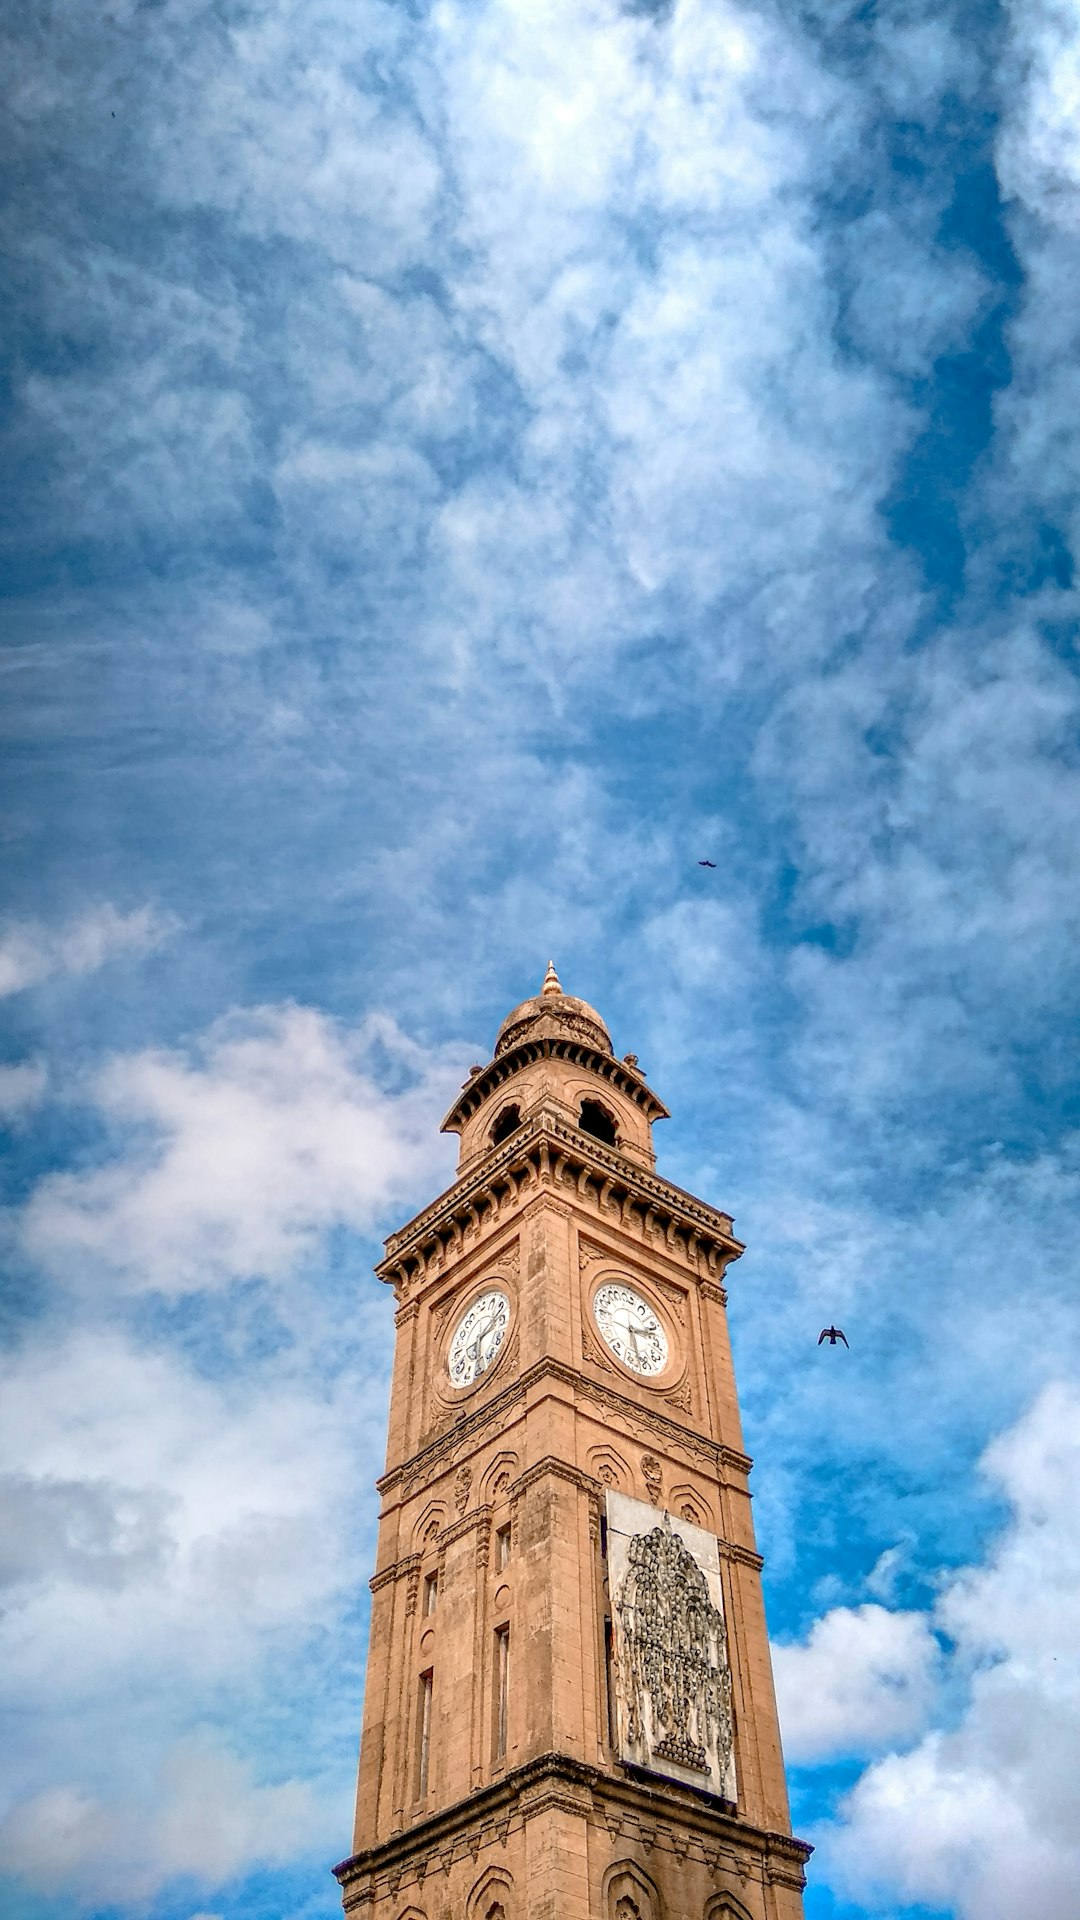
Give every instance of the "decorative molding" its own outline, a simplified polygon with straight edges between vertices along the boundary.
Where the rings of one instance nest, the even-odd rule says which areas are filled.
[[[369,1581],[369,1590],[374,1594],[402,1578],[414,1568],[419,1569],[420,1559],[419,1554],[408,1554],[398,1561],[376,1573]]]
[[[588,1465],[595,1479],[604,1485],[629,1493],[633,1486],[633,1474],[628,1461],[612,1446],[605,1444],[591,1448],[587,1456]]]
[[[573,1217],[573,1210],[569,1204],[548,1192],[542,1191],[522,1211],[521,1218],[523,1223],[529,1223],[539,1215],[553,1213],[567,1220]]]
[[[378,1845],[340,1862],[333,1871],[342,1887],[346,1908],[354,1913],[372,1893],[384,1897],[391,1887],[412,1884],[422,1863],[453,1841],[471,1853],[474,1838],[482,1846],[552,1807],[570,1806],[593,1827],[633,1843],[637,1831],[654,1829],[657,1849],[667,1851],[672,1820],[691,1834],[691,1845],[718,1873],[722,1860],[726,1870],[799,1888],[804,1884],[802,1868],[814,1849],[793,1837],[753,1826],[722,1801],[702,1796],[670,1779],[663,1781],[667,1817],[657,1830],[655,1784],[631,1771],[615,1777],[604,1767],[550,1752],[516,1768],[452,1806],[421,1819]]]
[[[629,1069],[626,1061],[618,1061],[604,1044],[608,1036],[594,1022],[564,1006],[560,1008],[559,1023],[578,1037],[569,1039],[555,1034],[530,1034],[534,1024],[533,1014],[506,1030],[501,1036],[495,1058],[466,1082],[443,1126],[460,1130],[490,1097],[515,1077],[520,1070],[546,1058],[559,1058],[588,1069],[591,1075],[602,1078],[640,1108],[651,1121],[669,1116],[665,1107],[645,1081],[639,1069]]]
[[[524,1407],[529,1389],[546,1379],[555,1380],[591,1400],[617,1411],[629,1423],[638,1425],[667,1449],[681,1450],[741,1476],[748,1474],[753,1464],[751,1457],[694,1431],[657,1406],[633,1399],[575,1367],[547,1355],[532,1365],[489,1400],[460,1417],[451,1429],[432,1438],[413,1456],[382,1476],[375,1484],[385,1499],[392,1495],[407,1498],[437,1478],[461,1452],[474,1450],[489,1427],[507,1432],[515,1411]]]
[[[687,1297],[685,1290],[654,1274],[647,1274],[644,1278],[656,1287],[672,1309],[681,1328],[685,1329]]]
[[[440,1536],[438,1543],[440,1558],[444,1558],[449,1547],[475,1529],[485,1529],[490,1527],[491,1507],[486,1506],[474,1508],[446,1527]]]
[[[669,1507],[690,1523],[703,1528],[712,1533],[716,1532],[711,1505],[701,1496],[696,1488],[687,1484],[679,1484],[671,1487],[669,1494]]]
[[[517,1216],[523,1199],[536,1200],[544,1189],[545,1204],[551,1204],[551,1188],[569,1183],[574,1188],[578,1206],[616,1217],[648,1242],[656,1233],[666,1249],[698,1275],[703,1259],[706,1273],[715,1279],[744,1250],[733,1234],[731,1217],[709,1206],[577,1129],[549,1104],[540,1108],[500,1151],[495,1152],[386,1241],[386,1258],[375,1268],[379,1277],[393,1284],[402,1301],[427,1275],[440,1272],[464,1244],[465,1236],[481,1234],[500,1220],[508,1204]],[[590,1185],[597,1190],[590,1206]]]
[[[746,1566],[757,1572],[761,1572],[765,1564],[763,1556],[752,1550],[735,1543],[731,1543],[718,1536],[718,1550],[721,1558]]]
[[[671,1390],[664,1396],[668,1402],[689,1414],[693,1415],[693,1398],[689,1379],[687,1375]]]
[[[540,1459],[522,1473],[511,1489],[511,1499],[516,1502],[539,1481],[551,1477],[559,1478],[590,1495],[595,1496],[597,1492],[597,1482],[595,1478],[555,1455],[547,1455]]]
[[[463,1515],[468,1504],[473,1478],[471,1467],[467,1464],[462,1464],[457,1470],[455,1477],[454,1492],[454,1504],[459,1517]]]
[[[508,1244],[501,1254],[493,1257],[493,1264],[503,1271],[510,1280],[516,1284],[519,1278],[520,1266],[520,1236],[515,1236]]]

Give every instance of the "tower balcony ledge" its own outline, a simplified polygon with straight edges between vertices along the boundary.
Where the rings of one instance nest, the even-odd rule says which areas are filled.
[[[788,1833],[766,1830],[747,1821],[734,1805],[703,1790],[665,1780],[661,1789],[649,1783],[648,1777],[617,1762],[614,1772],[559,1752],[547,1752],[527,1762],[453,1806],[420,1819],[376,1846],[351,1856],[332,1869],[344,1891],[346,1911],[368,1899],[388,1881],[395,1889],[415,1876],[424,1879],[434,1858],[446,1870],[455,1859],[472,1853],[473,1835],[503,1836],[513,1828],[551,1807],[606,1826],[613,1817],[629,1837],[648,1837],[651,1848],[671,1846],[673,1821],[679,1826],[683,1858],[688,1845],[699,1847],[702,1859],[752,1860],[762,1880],[786,1882],[800,1891],[805,1882],[803,1869],[814,1848]]]
[[[440,1272],[474,1240],[545,1192],[576,1201],[583,1210],[651,1242],[718,1283],[727,1265],[745,1250],[734,1235],[732,1217],[710,1206],[569,1122],[561,1109],[548,1102],[538,1109],[497,1149],[385,1242],[386,1255],[374,1270],[404,1301],[418,1282]]]

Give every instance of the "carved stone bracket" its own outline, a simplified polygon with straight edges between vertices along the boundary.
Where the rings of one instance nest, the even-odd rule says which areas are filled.
[[[656,1231],[669,1253],[698,1272],[703,1268],[716,1280],[743,1249],[733,1235],[731,1219],[581,1132],[552,1109],[543,1108],[500,1151],[491,1155],[387,1242],[387,1256],[376,1269],[404,1301],[424,1279],[443,1270],[448,1256],[495,1225],[507,1207],[518,1210],[523,1199],[554,1205],[553,1186],[570,1185],[579,1198],[648,1240]]]

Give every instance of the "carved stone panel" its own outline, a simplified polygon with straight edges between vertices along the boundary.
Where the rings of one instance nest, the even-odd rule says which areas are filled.
[[[710,1532],[609,1488],[605,1493],[610,1591],[612,1595],[617,1733],[619,1757],[656,1772],[702,1787],[733,1802],[736,1798],[730,1677],[717,1540]]]

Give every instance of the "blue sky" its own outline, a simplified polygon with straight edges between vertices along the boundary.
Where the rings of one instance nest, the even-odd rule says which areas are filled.
[[[657,1137],[663,1171],[733,1213],[749,1250],[732,1277],[731,1310],[798,1828],[814,1841],[810,1920],[1072,1920],[1080,1858],[1080,1315],[1077,1308],[1077,548],[1080,543],[1080,8],[1075,0],[739,6],[720,1],[497,0],[390,6],[371,0],[27,0],[2,26],[7,180],[0,538],[5,682],[5,916],[1,928],[4,1324],[1,1867],[5,1910],[21,1920],[331,1916],[349,1833],[391,1306],[370,1270],[383,1236],[450,1179],[454,1157],[436,1126],[461,1078],[554,955],[566,987],[594,1001],[673,1111]],[[813,1344],[830,1319],[848,1329],[850,1353]]]

